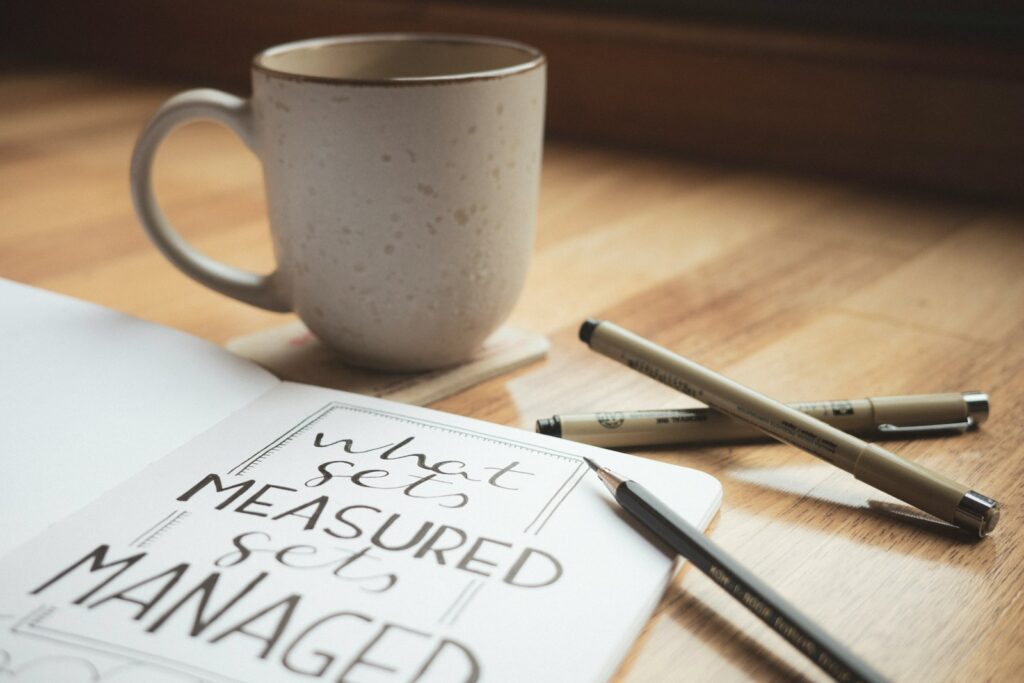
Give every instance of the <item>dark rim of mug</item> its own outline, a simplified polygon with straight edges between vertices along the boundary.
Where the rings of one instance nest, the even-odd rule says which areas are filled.
[[[546,61],[545,55],[537,49],[521,42],[483,36],[469,35],[417,33],[380,33],[314,38],[282,44],[266,49],[255,55],[252,61],[252,70],[273,77],[302,82],[312,82],[358,86],[387,86],[436,85],[498,79],[530,71],[544,65]],[[306,75],[270,68],[263,63],[264,58],[292,51],[317,48],[346,43],[409,41],[488,45],[512,48],[524,52],[524,61],[508,67],[435,76],[415,76],[409,77],[364,79]]]

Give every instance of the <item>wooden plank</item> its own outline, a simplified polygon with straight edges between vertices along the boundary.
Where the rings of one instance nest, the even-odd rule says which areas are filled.
[[[565,324],[566,320],[577,321],[607,306],[607,302],[630,296],[707,260],[779,225],[813,212],[838,195],[834,188],[756,174],[725,177],[720,182],[694,186],[683,183],[666,201],[645,204],[626,216],[613,216],[609,225],[604,214],[594,212],[590,231],[540,250],[532,265],[527,288],[512,320],[528,317],[546,331]],[[629,254],[643,254],[643,258],[631,258]]]
[[[1002,213],[977,219],[964,229],[926,249],[916,258],[851,299],[846,306],[867,316],[881,316],[985,343],[1000,343],[1024,321],[1024,235],[1021,231],[1023,215]]]

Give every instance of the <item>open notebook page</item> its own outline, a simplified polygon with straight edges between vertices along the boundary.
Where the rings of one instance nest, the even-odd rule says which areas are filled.
[[[692,523],[704,529],[718,505],[721,486],[703,473],[430,410],[304,385],[283,383],[0,561],[0,654],[7,669],[36,680],[263,681],[435,682],[604,680],[612,674],[672,576],[676,560],[633,528],[580,458],[585,454],[647,485]]]
[[[149,323],[89,303],[0,279],[0,472],[0,555],[96,498],[102,492],[202,432],[278,383],[272,374],[213,345],[177,331]]]

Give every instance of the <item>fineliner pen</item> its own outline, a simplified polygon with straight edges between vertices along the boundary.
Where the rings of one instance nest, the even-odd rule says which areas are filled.
[[[683,445],[768,440],[764,432],[745,422],[733,418],[717,410],[702,407],[698,408],[600,412],[581,414],[562,414],[537,420],[536,432],[602,447],[645,446],[667,444]],[[902,438],[959,434],[977,427],[988,418],[989,400],[984,392],[970,391],[932,394],[800,402],[787,405],[846,432],[860,436],[880,438]]]
[[[776,439],[798,447],[852,474],[858,479],[945,521],[984,536],[994,529],[999,519],[1000,507],[998,502],[946,477],[763,395],[653,343],[610,322],[587,320],[580,328],[579,337],[594,350],[682,392],[711,407],[754,426]]]

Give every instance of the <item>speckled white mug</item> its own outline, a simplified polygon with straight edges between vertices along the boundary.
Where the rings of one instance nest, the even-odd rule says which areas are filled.
[[[498,39],[447,35],[385,34],[316,39],[277,46],[255,56],[252,66],[253,94],[249,101],[211,89],[188,90],[169,99],[140,134],[131,163],[131,189],[142,226],[165,256],[187,275],[221,293],[273,311],[295,311],[318,337],[356,365],[395,370],[440,368],[467,360],[509,314],[524,284],[533,238],[541,160],[546,73],[544,55],[527,45]],[[151,167],[159,142],[175,126],[197,118],[217,120],[233,129],[262,162],[277,270],[262,276],[219,263],[189,246],[171,227],[153,198]]]

